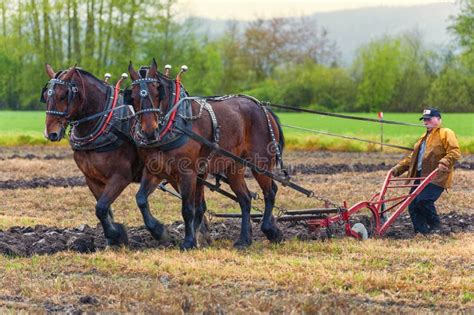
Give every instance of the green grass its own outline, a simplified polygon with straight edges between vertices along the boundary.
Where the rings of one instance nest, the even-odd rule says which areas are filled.
[[[380,124],[375,123],[324,116],[307,113],[277,113],[283,124],[301,127],[320,131],[365,139],[375,141],[380,141],[381,128]],[[317,150],[324,149],[339,151],[369,151],[378,150],[379,146],[356,141],[317,134],[311,132],[292,129],[293,128],[283,128],[289,149],[313,149]],[[443,118],[443,126],[450,128],[455,132],[460,143],[462,151],[468,153],[474,153],[474,113],[453,113],[451,114],[445,114]],[[424,127],[416,127],[384,124],[383,128],[384,142],[397,145],[412,147],[414,143],[424,131]],[[418,124],[422,123],[418,119],[421,115],[417,113],[384,113],[384,119],[387,120]],[[378,119],[376,113],[357,113],[349,115]]]
[[[376,123],[336,118],[306,113],[277,113],[283,124],[292,125],[332,133],[363,138],[369,140],[380,141],[380,125]],[[29,111],[25,112],[13,111],[0,111],[0,146],[47,144],[49,142],[43,138],[45,115],[43,111]],[[378,150],[380,146],[307,132],[288,128],[284,128],[286,138],[289,149],[303,149],[345,151],[371,151]],[[466,153],[474,153],[474,113],[448,113],[443,116],[443,125],[454,130],[461,145],[462,151]],[[411,147],[416,140],[425,130],[421,127],[413,127],[384,124],[384,142],[404,146]],[[384,119],[389,120],[412,123],[420,123],[418,120],[420,113],[384,113]],[[377,118],[376,113],[357,113],[353,116]],[[64,140],[61,144],[67,144]]]
[[[45,126],[45,113],[41,111],[0,111],[0,145],[6,146],[25,145],[48,144],[49,142],[44,138],[43,133]]]

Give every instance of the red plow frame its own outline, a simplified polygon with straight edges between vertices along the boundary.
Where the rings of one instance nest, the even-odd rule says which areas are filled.
[[[350,219],[353,215],[364,209],[370,210],[374,219],[373,237],[381,237],[387,231],[390,226],[408,206],[412,201],[431,181],[436,174],[438,170],[437,168],[425,177],[399,178],[393,177],[391,171],[388,172],[379,193],[374,194],[370,200],[366,201],[362,201],[349,208],[346,207],[346,202],[344,202],[344,208],[340,210],[338,214],[330,217],[312,219],[308,220],[309,230],[315,230],[320,227],[328,227],[335,223],[344,223],[346,235],[359,239],[364,237],[351,226]],[[417,187],[410,193],[399,196],[385,199],[385,195],[389,189],[413,188]],[[384,206],[390,202],[396,202],[388,207]],[[391,211],[394,211],[387,217],[385,215]],[[398,184],[401,182],[408,182],[408,184]],[[419,180],[419,184],[415,183]]]
[[[359,202],[348,209],[346,201],[343,207],[339,208],[319,208],[292,210],[281,211],[282,215],[275,217],[276,221],[306,221],[310,232],[314,232],[320,228],[328,228],[337,223],[344,226],[345,234],[358,239],[364,239],[369,236],[376,237],[382,237],[391,225],[409,205],[431,181],[436,175],[438,168],[425,177],[399,178],[393,176],[390,170],[388,173],[379,192],[373,195],[371,199]],[[373,219],[371,221],[370,236],[366,227],[361,223],[354,223],[356,220],[356,214],[366,209],[369,210]],[[414,188],[413,191],[394,197],[386,198],[386,195],[389,190],[400,189],[407,189]],[[240,214],[213,213],[212,215],[216,217],[227,218],[241,218]],[[262,217],[262,213],[253,213],[250,218],[254,221],[260,221]]]

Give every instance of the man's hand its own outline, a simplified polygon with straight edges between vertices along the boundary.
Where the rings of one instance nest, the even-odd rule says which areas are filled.
[[[390,173],[391,171],[392,176],[396,177],[397,176],[396,173],[396,167],[392,167],[394,168],[391,168]]]
[[[439,163],[438,166],[439,170],[443,172],[444,172],[448,171],[448,167],[445,165],[441,163]]]

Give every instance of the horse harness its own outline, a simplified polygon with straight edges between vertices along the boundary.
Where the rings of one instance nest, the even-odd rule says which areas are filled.
[[[271,124],[268,108],[262,103],[253,97],[245,95],[224,95],[226,96],[221,96],[202,98],[197,97],[191,98],[200,105],[200,109],[197,115],[189,117],[183,117],[184,119],[193,120],[200,118],[202,114],[202,109],[206,109],[210,115],[213,131],[213,143],[189,129],[187,130],[177,127],[176,128],[194,140],[205,145],[211,149],[211,151],[206,160],[206,163],[199,168],[198,173],[204,173],[213,157],[218,153],[222,155],[230,157],[236,160],[237,157],[233,155],[229,152],[220,148],[218,144],[220,136],[220,127],[218,124],[216,115],[212,107],[207,101],[222,101],[236,97],[244,97],[251,100],[261,107],[266,117],[268,127],[277,158],[277,163],[279,163],[285,179],[289,179],[289,175],[287,171],[284,167],[280,146],[276,140],[275,133]],[[239,160],[239,162],[245,165],[250,166],[251,163],[248,165]]]
[[[243,97],[249,99],[259,105],[263,111],[265,115],[267,121],[268,129],[270,133],[272,141],[277,159],[277,163],[279,163],[280,168],[284,174],[287,179],[289,176],[288,172],[285,168],[283,164],[283,160],[281,151],[282,149],[276,140],[275,133],[271,124],[271,120],[270,120],[268,108],[266,104],[261,102],[257,99],[251,96],[242,94],[235,95],[231,95],[217,96],[205,98],[208,100],[217,101],[223,101],[231,98],[238,97]]]
[[[117,100],[112,86],[108,86],[107,93],[107,101],[103,111],[72,122],[68,117],[73,99],[79,91],[75,82],[69,82],[56,78],[51,79],[42,90],[40,101],[46,104],[47,100],[44,96],[44,92],[47,91],[48,98],[55,94],[54,89],[56,85],[65,85],[68,90],[67,97],[68,97],[66,110],[61,112],[54,108],[45,112],[47,114],[66,118],[68,124],[72,126],[70,133],[70,145],[75,150],[93,150],[108,151],[108,148],[114,149],[122,144],[123,137],[111,131],[113,127],[123,134],[129,136],[127,131],[130,130],[130,136],[138,147],[159,147],[164,151],[178,148],[185,144],[189,137],[207,146],[211,149],[204,165],[200,166],[199,173],[204,173],[213,157],[219,150],[220,128],[214,111],[208,101],[221,101],[235,97],[245,97],[260,105],[265,114],[275,151],[282,170],[284,170],[281,154],[281,150],[276,140],[274,131],[271,125],[268,109],[259,101],[251,96],[243,95],[229,95],[203,98],[199,97],[189,97],[184,89],[181,92],[177,103],[173,105],[173,98],[170,97],[169,110],[164,116],[159,108],[153,108],[153,104],[147,83],[160,82],[155,78],[148,78],[144,75],[139,79],[132,81],[131,85],[140,85],[140,110],[132,116],[137,116],[147,113],[157,113],[159,118],[159,125],[163,127],[169,122],[173,113],[177,111],[178,117],[182,119],[181,123],[174,119],[170,133],[167,128],[164,134],[157,140],[145,143],[139,132],[140,126],[139,120],[135,120],[135,124],[131,128],[125,111],[121,110],[113,123],[109,123],[109,117],[110,113],[131,104],[131,90],[126,88],[123,99],[125,104],[115,107]],[[208,141],[204,142],[203,138],[192,132],[192,121],[198,119],[202,116],[203,109],[207,111],[211,119],[212,133],[213,137],[212,142]],[[100,118],[90,134],[83,137],[77,136],[76,127],[82,123]],[[200,105],[199,112],[192,116],[191,101],[194,101]],[[177,87],[170,86],[170,95],[174,95]],[[149,99],[149,107],[143,108],[145,99]],[[161,101],[163,93],[159,93]],[[164,88],[161,84],[159,88]]]
[[[195,98],[194,101],[200,105],[200,108],[198,114],[194,116],[186,117],[180,116],[183,118],[189,120],[194,120],[200,118],[202,114],[202,110],[204,109],[208,112],[211,119],[211,122],[213,138],[212,147],[210,147],[211,151],[207,157],[205,163],[199,167],[198,172],[200,174],[206,173],[209,163],[215,155],[217,151],[213,148],[219,148],[220,130],[220,126],[218,125],[217,118],[213,109],[211,105],[207,101],[206,99],[202,98]]]
[[[163,151],[166,151],[178,148],[185,144],[189,138],[177,129],[180,127],[188,130],[192,130],[192,121],[200,118],[204,109],[209,113],[211,120],[214,142],[217,146],[219,139],[219,128],[216,116],[211,106],[204,99],[195,97],[189,97],[186,91],[182,86],[179,80],[173,80],[168,92],[169,97],[166,113],[159,108],[154,108],[148,85],[150,83],[160,83],[160,78],[152,78],[148,77],[149,67],[141,67],[138,72],[140,77],[132,82],[130,86],[139,85],[140,110],[135,113],[136,117],[146,113],[153,113],[158,115],[158,139],[152,140],[148,140],[142,135],[141,130],[140,120],[136,119],[131,129],[131,136],[135,143],[138,147],[157,148]],[[131,89],[127,88],[124,93],[124,102],[128,104],[132,104]],[[201,106],[197,115],[193,115],[191,101],[195,101]],[[159,102],[163,100],[165,93],[165,88],[163,84],[159,84]],[[212,151],[207,160],[210,161],[213,157]],[[145,102],[148,98],[149,102]]]
[[[69,141],[72,148],[79,151],[94,150],[97,152],[105,152],[113,150],[117,148],[127,139],[131,141],[129,135],[130,123],[128,119],[128,106],[123,104],[115,107],[116,103],[121,103],[123,100],[114,98],[114,88],[111,86],[107,86],[107,100],[103,111],[70,123],[72,127],[69,136]],[[77,130],[78,125],[94,119],[99,119],[87,136],[79,136]]]

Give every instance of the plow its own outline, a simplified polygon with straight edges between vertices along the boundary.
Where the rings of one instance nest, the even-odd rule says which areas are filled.
[[[370,237],[378,238],[383,236],[395,221],[418,195],[431,181],[435,177],[438,170],[436,169],[426,177],[394,178],[390,170],[386,175],[380,190],[367,200],[361,201],[349,207],[345,200],[340,207],[325,198],[316,196],[311,190],[307,196],[324,202],[324,207],[290,210],[281,209],[275,218],[276,222],[305,221],[309,231],[315,233],[324,227],[328,233],[334,225],[342,225],[346,236],[364,240]],[[216,191],[237,202],[236,197],[219,187],[220,185],[214,185],[207,182],[206,186],[212,190]],[[209,212],[212,217],[234,219],[243,217],[238,213],[221,213]],[[260,222],[264,214],[260,213],[251,213],[251,221]],[[370,215],[359,215],[368,211]],[[308,191],[303,188],[295,191]],[[297,184],[293,183],[291,187]]]

